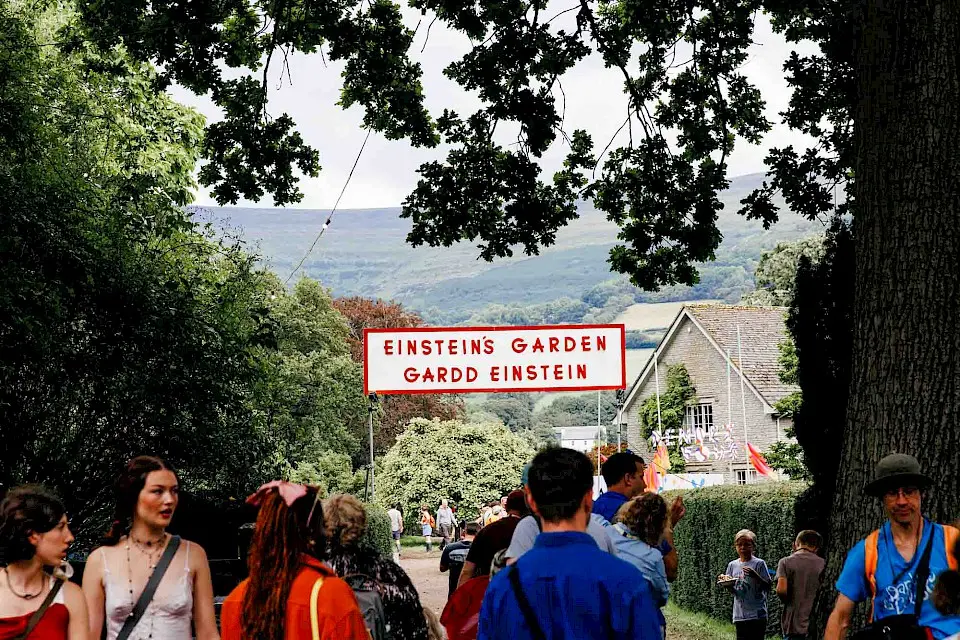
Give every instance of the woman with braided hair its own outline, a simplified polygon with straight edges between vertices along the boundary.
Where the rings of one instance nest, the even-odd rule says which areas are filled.
[[[0,504],[0,570],[0,640],[6,640],[23,636],[31,640],[86,640],[88,636],[87,610],[83,595],[78,586],[54,577],[53,570],[65,560],[67,551],[74,538],[70,531],[64,507],[57,497],[39,485],[28,485],[11,489]]]
[[[353,592],[324,562],[326,551],[323,510],[317,488],[281,481],[264,484],[246,503],[260,507],[248,556],[249,576],[224,600],[221,617],[223,640],[367,640],[368,632]]]
[[[191,640],[195,636],[197,640],[218,640],[211,575],[205,551],[198,545],[170,535],[167,531],[179,501],[179,480],[174,470],[163,460],[150,456],[139,456],[129,461],[117,481],[115,514],[112,527],[105,537],[105,545],[89,555],[83,578],[83,588],[90,612],[90,637],[99,639],[105,622],[107,640],[114,640],[123,633],[132,640]],[[148,605],[138,620],[134,614],[156,568],[161,564],[169,545],[172,556]],[[123,630],[128,618],[136,620],[131,629]]]

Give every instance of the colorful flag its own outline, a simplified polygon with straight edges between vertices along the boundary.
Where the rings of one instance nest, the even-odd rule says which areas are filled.
[[[659,492],[660,485],[659,476],[656,471],[654,463],[648,466],[647,466],[644,472],[644,480],[646,487],[645,486],[647,492]]]
[[[756,470],[758,474],[770,478],[774,478],[774,471],[769,467],[765,459],[758,449],[751,444],[747,442],[748,454],[750,463]]]
[[[660,444],[657,448],[653,458],[652,465],[658,472],[665,473],[671,469],[671,465],[669,457],[669,453],[665,445]]]

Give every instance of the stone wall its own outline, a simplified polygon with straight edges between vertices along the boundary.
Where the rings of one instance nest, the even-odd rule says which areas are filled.
[[[738,454],[731,459],[709,461],[705,463],[687,462],[687,472],[724,473],[726,483],[736,483],[736,470],[752,469],[745,455],[743,444],[744,432],[743,405],[741,401],[740,380],[737,370],[730,370],[730,403],[728,399],[727,366],[724,358],[718,350],[688,317],[683,317],[669,344],[660,353],[659,366],[660,390],[662,394],[666,389],[666,376],[669,365],[684,363],[696,389],[699,402],[712,404],[714,430],[720,431],[731,419],[733,424],[733,438],[737,444]],[[749,442],[762,451],[778,440],[785,439],[784,432],[790,424],[789,419],[777,419],[766,404],[744,383],[744,396],[746,411],[746,434]],[[656,394],[655,377],[652,372],[629,405],[624,407],[624,420],[627,424],[627,436],[630,447],[649,461],[652,456],[649,443],[640,439],[638,409],[646,399]]]

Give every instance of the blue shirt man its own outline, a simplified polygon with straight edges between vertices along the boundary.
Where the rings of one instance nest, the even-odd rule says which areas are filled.
[[[612,490],[608,490],[599,496],[594,503],[592,512],[601,516],[609,522],[616,523],[616,515],[622,505],[629,501],[630,498],[620,492]]]
[[[519,558],[517,562],[494,577],[485,594],[480,615],[478,640],[523,640],[535,637],[526,621],[510,584],[509,572],[519,571],[521,588],[535,613],[537,622],[548,640],[572,639],[583,640],[595,638],[656,640],[661,637],[657,611],[649,584],[635,567],[600,549],[588,534],[580,532],[540,533],[533,549]]]
[[[644,477],[645,464],[642,458],[630,451],[624,451],[611,455],[601,467],[601,471],[608,490],[597,498],[592,507],[592,513],[609,523],[616,523],[616,516],[620,508],[628,501],[644,492],[646,488]],[[672,527],[681,520],[685,512],[682,498],[677,497],[670,509],[671,522],[658,548],[663,555],[667,576],[671,582],[676,579],[679,559],[672,541],[673,534]]]
[[[511,566],[495,576],[485,594],[479,618],[478,640],[523,640],[541,637],[551,640],[577,639],[658,640],[662,637],[655,604],[649,585],[638,569],[599,548],[586,531],[592,507],[592,465],[583,453],[567,449],[551,448],[538,453],[529,469],[527,491],[530,508],[541,518],[543,531],[537,538],[533,549],[524,554]]]
[[[875,576],[877,592],[873,600],[874,617],[878,620],[889,616],[915,613],[916,587],[915,576],[920,556],[933,535],[929,573],[920,618],[920,625],[930,628],[935,639],[943,639],[960,632],[960,617],[943,615],[937,611],[930,597],[938,575],[949,569],[949,559],[944,526],[924,520],[923,533],[916,552],[910,562],[906,561],[897,550],[893,540],[890,522],[886,523],[881,527],[877,541],[877,563]],[[842,571],[836,585],[838,591],[853,602],[869,601],[872,596],[866,573],[866,541],[861,540],[848,554]]]
[[[865,487],[865,493],[881,500],[888,520],[880,529],[855,545],[848,555],[836,586],[839,594],[824,635],[824,640],[841,640],[846,636],[856,602],[872,600],[874,619],[878,620],[897,615],[915,615],[917,591],[921,590],[922,600],[918,623],[931,631],[934,640],[942,640],[960,633],[960,617],[943,615],[936,610],[930,596],[937,577],[957,561],[953,556],[954,543],[960,532],[953,528],[932,523],[922,517],[922,502],[924,491],[934,484],[932,479],[922,473],[919,462],[910,455],[893,453],[880,460],[875,469],[874,480]],[[929,576],[925,584],[917,585],[917,578],[923,553],[930,542]],[[868,566],[868,546],[875,561]]]

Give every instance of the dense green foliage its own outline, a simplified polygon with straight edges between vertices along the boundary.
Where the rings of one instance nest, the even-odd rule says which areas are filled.
[[[785,474],[794,480],[812,480],[810,473],[804,462],[804,450],[798,442],[780,441],[772,444],[764,454],[767,462],[772,468]],[[798,373],[799,363],[795,346],[791,337],[786,339],[779,345],[780,355],[779,359],[780,369],[778,374],[782,383],[798,385]],[[797,391],[786,396],[773,405],[779,414],[793,418],[802,404],[802,392]],[[791,426],[786,429],[785,434],[787,438],[795,438],[795,428]]]
[[[844,420],[850,395],[852,368],[855,258],[852,231],[848,224],[837,221],[827,232],[824,257],[815,263],[802,258],[798,269],[796,295],[786,322],[796,349],[796,375],[802,390],[801,404],[794,411],[794,433],[804,453],[803,462],[814,482],[810,492],[804,496],[801,513],[806,526],[826,531],[842,455],[840,443],[845,427]]]
[[[715,585],[717,576],[724,573],[729,562],[738,556],[733,545],[735,533],[744,528],[752,530],[757,536],[757,557],[762,558],[771,570],[776,571],[778,561],[792,552],[792,544],[799,530],[795,523],[794,509],[797,498],[807,486],[800,483],[769,483],[747,486],[721,486],[688,491],[664,493],[668,502],[674,493],[683,495],[687,513],[675,530],[674,537],[680,559],[678,579],[671,585],[671,600],[683,608],[708,614],[720,620],[730,620],[732,612],[733,595]],[[779,632],[779,602],[772,592],[768,599],[769,633]]]
[[[183,209],[195,187],[191,177],[203,139],[203,118],[156,91],[157,73],[118,48],[102,54],[77,41],[54,47],[60,28],[70,29],[74,19],[69,6],[0,1],[0,191],[0,274],[0,488],[31,481],[45,483],[65,497],[82,549],[94,543],[110,522],[113,480],[126,459],[143,452],[162,456],[179,469],[188,503],[212,505],[210,509],[195,509],[192,517],[216,520],[221,506],[247,494],[262,481],[284,475],[312,476],[328,489],[358,490],[352,469],[361,462],[366,410],[360,366],[350,357],[347,324],[317,281],[303,279],[289,292],[276,277],[257,268],[257,259],[236,239],[194,222]],[[182,526],[204,531],[203,523],[181,522]]]
[[[384,508],[378,505],[367,503],[365,507],[367,519],[367,526],[361,541],[361,545],[375,549],[385,557],[391,557],[393,552],[392,527],[389,516]]]
[[[756,290],[744,295],[741,302],[747,304],[769,306],[791,306],[795,294],[796,276],[800,258],[804,256],[815,263],[823,257],[824,249],[824,238],[820,235],[792,242],[778,244],[775,249],[763,252],[755,272]]]
[[[686,405],[696,397],[696,389],[692,384],[689,374],[684,364],[675,364],[668,367],[666,373],[666,385],[665,392],[660,394],[659,405],[655,395],[645,400],[638,410],[641,437],[648,440],[661,426],[664,432],[671,429],[680,431],[684,426]]]
[[[417,516],[421,504],[427,504],[433,514],[443,498],[455,503],[463,513],[474,514],[478,505],[497,499],[520,486],[522,466],[533,458],[533,451],[527,441],[500,425],[466,424],[458,420],[449,421],[414,419],[408,426],[383,460],[383,472],[378,474],[376,480],[377,501],[385,507],[400,502],[409,530],[419,530]]]

